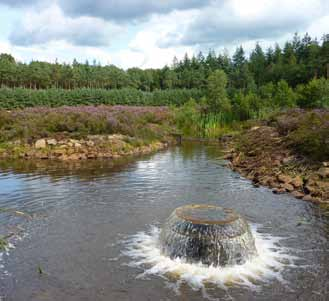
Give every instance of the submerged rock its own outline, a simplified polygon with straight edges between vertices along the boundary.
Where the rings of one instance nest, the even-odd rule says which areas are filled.
[[[247,222],[239,215],[230,209],[209,205],[188,205],[176,209],[167,220],[161,232],[160,237],[161,250],[163,254],[173,259],[180,258],[185,260],[190,263],[201,263],[206,265],[221,266],[230,266],[238,264],[242,264],[251,259],[257,254],[255,242]]]

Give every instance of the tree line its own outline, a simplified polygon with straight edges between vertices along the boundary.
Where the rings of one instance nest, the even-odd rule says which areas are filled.
[[[295,87],[299,84],[308,83],[312,78],[329,77],[329,33],[319,41],[306,34],[302,38],[296,33],[292,40],[285,43],[283,49],[277,44],[264,51],[258,42],[248,58],[242,46],[238,47],[231,58],[226,52],[217,54],[212,50],[205,56],[202,52],[191,57],[186,54],[183,59],[179,60],[175,57],[171,66],[166,66],[160,69],[148,69],[132,68],[124,70],[112,65],[102,66],[95,61],[90,64],[87,60],[84,64],[74,60],[72,64],[64,64],[35,61],[28,63],[17,62],[10,54],[0,54],[0,85],[12,88],[19,87],[33,89],[46,89],[50,88],[73,89],[79,88],[112,89],[132,88],[144,91],[149,91],[173,89],[205,89],[207,85],[207,79],[212,72],[219,69],[223,70],[228,75],[228,91],[239,90],[247,91],[271,82],[275,84],[284,79],[290,87]]]

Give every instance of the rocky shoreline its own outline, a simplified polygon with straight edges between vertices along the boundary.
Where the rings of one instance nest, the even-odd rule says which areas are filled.
[[[19,140],[14,142],[8,143],[0,148],[0,159],[33,159],[48,160],[71,161],[101,159],[116,159],[127,156],[131,156],[147,154],[158,151],[167,147],[174,142],[169,138],[163,142],[158,141],[148,142],[133,137],[118,134],[114,135],[98,135],[88,136],[83,139],[59,138],[45,138],[39,139],[30,143],[25,143]]]
[[[275,127],[267,126],[256,126],[231,139],[225,140],[225,149],[226,154],[224,158],[230,161],[228,165],[230,168],[253,182],[255,186],[265,186],[271,188],[275,194],[290,193],[296,198],[319,204],[329,204],[329,162],[321,162],[311,163],[297,155],[289,146],[286,141],[285,137],[281,135]]]

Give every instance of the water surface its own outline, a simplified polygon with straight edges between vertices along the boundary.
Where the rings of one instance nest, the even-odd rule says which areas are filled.
[[[5,300],[22,301],[37,300],[201,300],[206,297],[203,290],[194,288],[187,282],[181,281],[178,290],[176,285],[179,276],[150,273],[145,277],[140,277],[150,266],[130,264],[138,259],[126,253],[126,244],[141,233],[149,233],[150,229],[158,228],[176,207],[192,203],[211,204],[233,208],[245,217],[252,225],[257,224],[257,232],[265,237],[281,237],[272,248],[284,250],[293,258],[298,258],[281,271],[282,280],[274,278],[261,284],[260,288],[255,289],[234,284],[227,288],[204,284],[209,298],[244,300],[329,300],[329,224],[328,213],[319,207],[293,198],[288,195],[275,195],[265,188],[254,188],[251,183],[225,167],[218,146],[194,145],[189,144],[137,159],[128,159],[114,164],[105,161],[87,162],[70,164],[43,162],[14,162],[0,163],[0,208],[9,208],[27,213],[25,217],[11,212],[0,213],[0,235],[15,233],[11,240],[15,248],[2,258],[0,272],[0,296]]]

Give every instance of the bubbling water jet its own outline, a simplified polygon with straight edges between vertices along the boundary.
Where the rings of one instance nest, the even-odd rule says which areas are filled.
[[[237,214],[234,210],[211,205],[188,205],[175,209],[167,220],[162,229],[160,235],[160,249],[162,254],[173,259],[179,258],[184,260],[189,263],[201,263],[208,266],[221,267],[241,265],[253,259],[257,254],[254,238],[247,222],[241,215]]]

